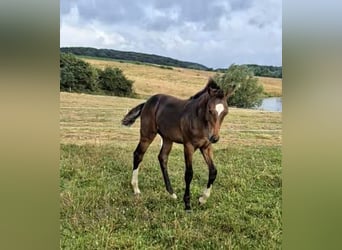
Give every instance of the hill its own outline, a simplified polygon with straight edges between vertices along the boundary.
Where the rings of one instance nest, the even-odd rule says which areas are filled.
[[[147,54],[143,53],[122,51],[110,49],[99,49],[87,47],[62,47],[59,51],[66,53],[70,53],[81,56],[97,57],[117,60],[121,60],[139,62],[154,64],[169,66],[186,68],[202,70],[211,70],[211,69],[203,65],[197,63],[182,61],[167,57],[151,54]]]
[[[66,53],[71,53],[80,56],[84,56],[96,58],[102,58],[116,60],[121,60],[134,62],[138,62],[150,64],[165,65],[164,66],[185,68],[201,70],[219,72],[223,72],[227,70],[227,68],[221,68],[213,69],[197,63],[184,61],[179,60],[167,57],[156,55],[143,53],[122,51],[110,49],[99,49],[88,47],[62,47],[59,51]],[[267,77],[278,78],[282,78],[282,66],[272,66],[252,64],[246,64],[253,72],[255,76]]]

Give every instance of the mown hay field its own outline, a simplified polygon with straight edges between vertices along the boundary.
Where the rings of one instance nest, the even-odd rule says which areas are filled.
[[[173,67],[172,69],[166,69],[161,66],[155,65],[149,65],[129,63],[122,61],[82,58],[94,66],[103,69],[106,67],[115,67],[120,68],[129,79],[134,80],[134,86],[136,93],[143,97],[147,97],[159,93],[168,93],[183,98],[187,98],[203,87],[206,83],[209,77],[215,75],[215,72],[197,70]],[[266,93],[271,96],[282,96],[282,79],[263,77],[257,77],[259,81],[263,86]]]
[[[282,133],[281,113],[231,108],[222,125],[220,140],[214,147],[214,160],[219,171],[211,196],[203,207],[198,205],[198,198],[206,184],[208,176],[207,166],[198,151],[194,156],[194,176],[191,187],[193,213],[185,213],[182,198],[184,190],[184,165],[182,145],[174,145],[169,160],[169,175],[178,199],[171,200],[165,189],[157,157],[160,147],[160,138],[156,138],[147,152],[141,166],[139,184],[142,194],[135,198],[130,185],[132,166],[132,154],[139,138],[139,120],[130,128],[121,126],[120,121],[129,109],[145,100],[139,99],[68,93],[61,92],[60,97],[60,132],[61,144],[60,163],[61,249],[280,249],[282,232],[281,215],[281,153]],[[149,96],[158,91],[186,98],[204,86],[209,72],[198,72],[199,76],[191,72],[183,71],[184,81],[166,75],[176,71],[156,67],[131,64],[135,67],[141,67],[141,75],[136,71],[136,90],[142,96]],[[157,89],[144,86],[143,81],[147,82],[149,69],[154,72],[160,70],[160,82],[153,76],[151,82],[162,87]],[[167,83],[168,89],[162,85]]]
[[[71,93],[66,93],[62,92],[60,95],[60,119],[61,143],[66,144],[79,144],[77,145],[90,144],[100,145],[109,144],[115,144],[117,141],[124,140],[120,143],[137,144],[139,137],[140,120],[139,119],[129,128],[121,126],[120,122],[124,115],[133,107],[145,101],[144,100],[119,97],[101,96]],[[220,133],[221,141],[214,147],[226,147],[226,145],[249,146],[266,145],[281,145],[281,113],[277,112],[267,112],[255,110],[229,108],[229,114],[225,119],[222,125]],[[154,142],[158,142],[158,138]]]

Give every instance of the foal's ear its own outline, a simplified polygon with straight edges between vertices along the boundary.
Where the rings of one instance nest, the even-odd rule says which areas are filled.
[[[210,88],[214,89],[218,89],[220,88],[212,77],[209,77],[208,82],[206,87],[209,89]]]
[[[224,92],[223,90],[219,88],[220,89],[216,89],[210,88],[209,87],[208,92],[210,96],[210,97],[214,97],[219,98],[221,99],[225,97]]]
[[[218,91],[221,90],[220,88],[212,77],[209,77],[209,78],[206,88],[208,92],[211,97],[217,95]]]
[[[217,91],[217,90],[210,87],[207,88],[207,89],[210,96],[211,97],[215,96]]]
[[[230,85],[229,86],[225,94],[225,98],[227,98],[227,99],[234,94],[234,93],[238,87],[238,84],[234,83]]]

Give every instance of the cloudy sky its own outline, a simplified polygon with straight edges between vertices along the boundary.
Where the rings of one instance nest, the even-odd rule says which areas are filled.
[[[241,64],[256,64],[282,66],[282,0],[110,0],[60,0],[60,46],[82,46],[130,51],[166,56],[181,60],[196,62],[212,68],[227,67],[232,63]]]

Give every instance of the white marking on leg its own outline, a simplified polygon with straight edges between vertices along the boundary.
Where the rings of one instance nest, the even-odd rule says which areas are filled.
[[[224,107],[222,103],[218,103],[220,104],[217,104],[215,108],[219,116],[221,113],[224,109]]]
[[[139,194],[141,193],[138,186],[138,176],[139,168],[138,168],[134,170],[133,169],[131,184],[133,188],[134,192],[134,194]]]
[[[211,184],[210,187],[205,189],[202,195],[199,199],[199,202],[202,204],[206,203],[206,202],[210,195],[212,186]]]
[[[177,196],[174,192],[171,196],[171,198],[176,199],[177,199]]]

